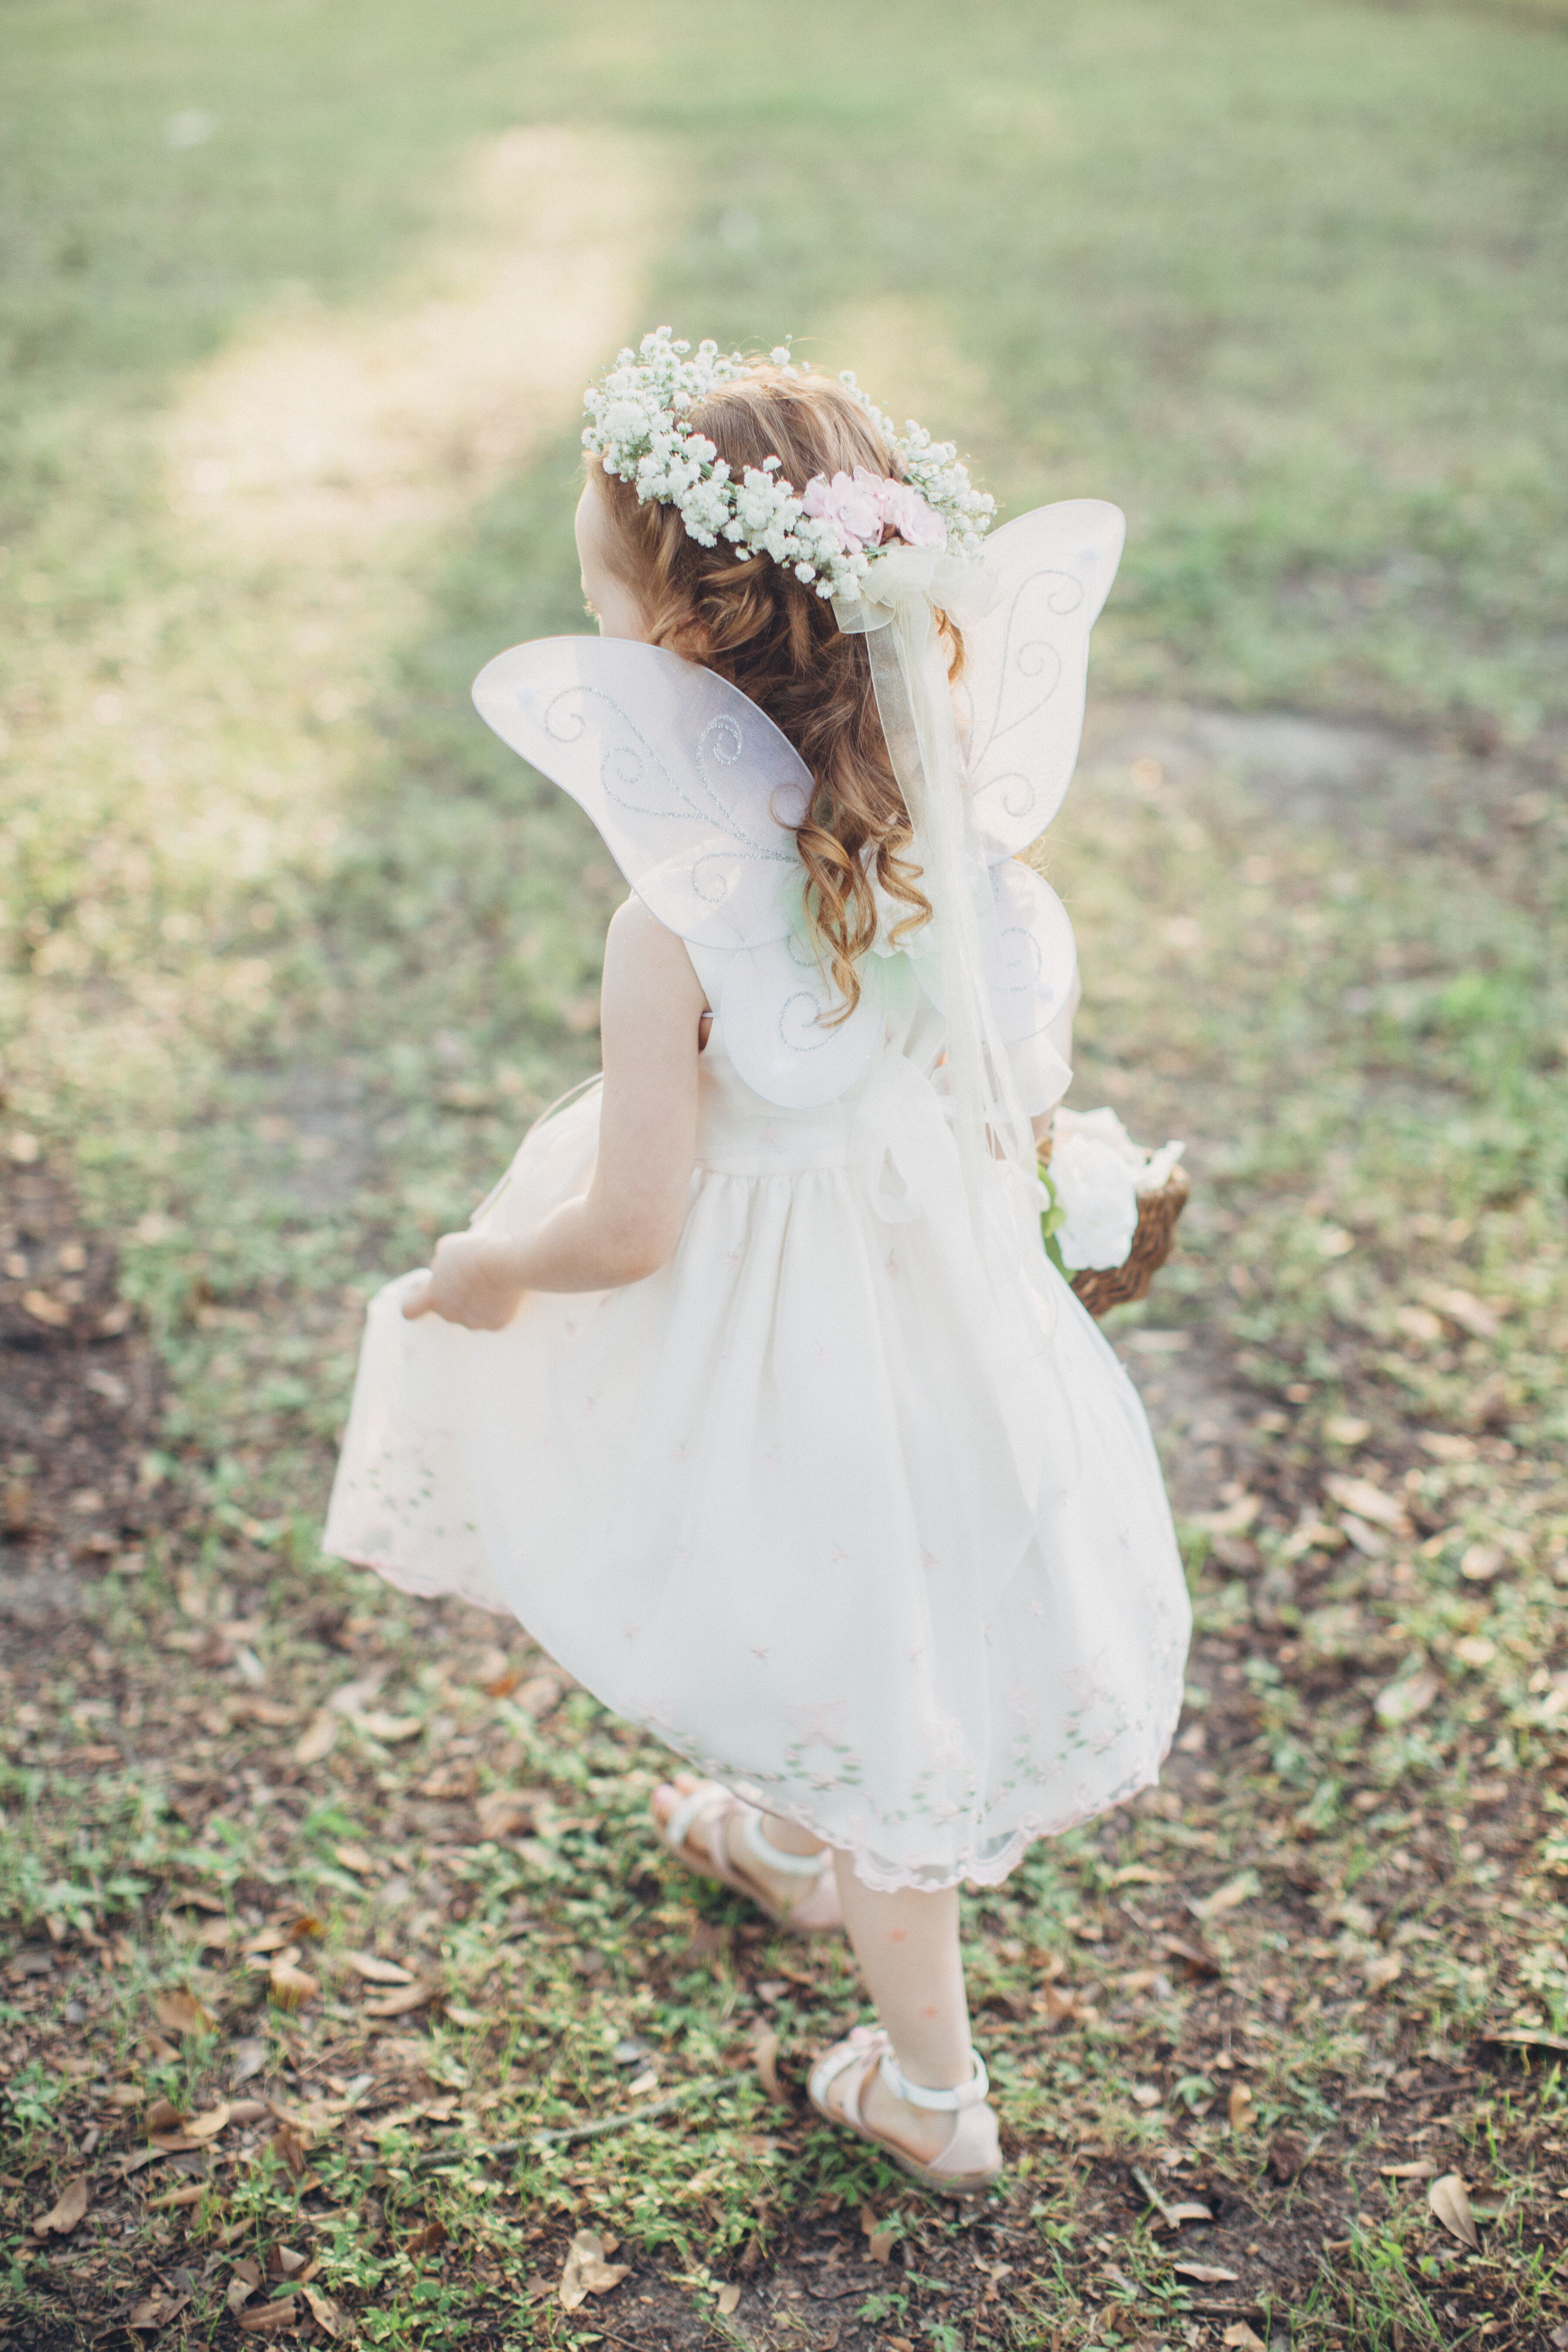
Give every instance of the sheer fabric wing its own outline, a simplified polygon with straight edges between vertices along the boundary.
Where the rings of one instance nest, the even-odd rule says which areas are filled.
[[[1044,831],[1061,804],[1076,760],[1081,730],[1089,632],[1114,578],[1124,538],[1124,517],[1107,501],[1068,500],[1034,510],[996,530],[986,542],[986,568],[999,583],[1001,593],[987,614],[964,623],[965,672],[962,693],[972,821],[985,854],[994,859],[1021,852]]]
[[[788,932],[790,887],[801,870],[793,831],[810,805],[811,776],[785,737],[748,698],[718,676],[662,649],[627,640],[565,637],[535,641],[501,653],[482,670],[472,689],[476,709],[500,739],[573,797],[594,823],[629,885],[666,927],[700,947],[732,950],[754,948]]]

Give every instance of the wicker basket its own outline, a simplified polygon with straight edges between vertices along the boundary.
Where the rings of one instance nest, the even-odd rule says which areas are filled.
[[[1175,1225],[1187,1202],[1190,1187],[1184,1170],[1178,1164],[1162,1188],[1138,1196],[1138,1223],[1126,1259],[1117,1267],[1081,1270],[1069,1277],[1072,1288],[1090,1314],[1098,1318],[1115,1307],[1141,1299],[1148,1294],[1154,1276],[1173,1250]],[[1049,1162],[1050,1151],[1048,1140],[1039,1153],[1042,1168]]]

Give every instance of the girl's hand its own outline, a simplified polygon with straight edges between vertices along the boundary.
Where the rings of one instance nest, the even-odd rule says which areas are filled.
[[[430,1313],[470,1329],[495,1330],[509,1325],[525,1295],[525,1287],[511,1266],[507,1244],[479,1232],[444,1235],[437,1244],[431,1271],[421,1286],[404,1301],[401,1311],[407,1320]]]

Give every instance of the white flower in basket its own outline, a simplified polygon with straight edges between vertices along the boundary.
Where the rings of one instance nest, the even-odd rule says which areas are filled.
[[[1053,1243],[1062,1268],[1067,1274],[1119,1267],[1127,1259],[1139,1222],[1139,1196],[1158,1192],[1166,1184],[1185,1147],[1178,1140],[1152,1154],[1132,1141],[1115,1111],[1107,1107],[1084,1114],[1059,1108],[1055,1116],[1048,1169],[1042,1173],[1054,1204],[1046,1220],[1047,1249]]]

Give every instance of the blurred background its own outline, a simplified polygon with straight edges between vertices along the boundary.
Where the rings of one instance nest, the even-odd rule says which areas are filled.
[[[1160,1426],[1211,1632],[1297,1639],[1381,1677],[1458,1634],[1479,1646],[1470,1694],[1367,1734],[1386,1781],[1456,1770],[1476,1705],[1527,1755],[1568,1508],[1526,1465],[1560,1458],[1568,1028],[1568,12],[1559,1],[979,0],[563,5],[563,0],[277,0],[263,9],[17,0],[5,16],[0,378],[0,1314],[12,1339],[4,1612],[36,1640],[17,1675],[60,1673],[80,1748],[120,1663],[174,1739],[169,1645],[214,1712],[204,1751],[228,1773],[249,1723],[251,1800],[219,1787],[162,1828],[163,1862],[228,1819],[231,1891],[265,1791],[283,1825],[268,1867],[330,1901],[350,1783],[313,1813],[288,1719],[331,1682],[333,1626],[372,1623],[423,1722],[424,1621],[314,1553],[365,1295],[466,1215],[538,1108],[595,1066],[598,952],[618,883],[587,824],[492,741],[467,700],[479,665],[526,635],[584,627],[571,533],[583,383],[651,323],[853,368],[881,404],[956,437],[1004,512],[1088,493],[1127,509],[1127,561],[1096,638],[1081,780],[1041,855],[1078,923],[1086,988],[1077,1106],[1110,1099],[1142,1140],[1185,1136],[1196,1189],[1178,1262],[1120,1331]],[[8,1832],[5,1904],[17,1933],[105,1916],[101,1882],[145,1782],[130,1768],[80,1862],[81,1817],[45,1807]],[[1419,1591],[1397,1583],[1366,1493],[1447,1470],[1490,1464],[1466,1507],[1439,1502]],[[1503,1640],[1464,1548],[1502,1527],[1536,1569]],[[1279,1802],[1331,1773],[1299,1727]]]

